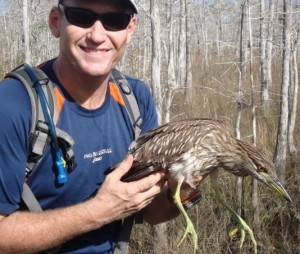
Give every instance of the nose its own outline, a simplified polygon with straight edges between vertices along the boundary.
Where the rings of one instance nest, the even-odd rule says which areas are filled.
[[[89,29],[88,36],[87,34],[88,39],[89,39],[97,43],[104,41],[106,37],[106,31],[104,27],[101,22],[102,21],[97,20]]]

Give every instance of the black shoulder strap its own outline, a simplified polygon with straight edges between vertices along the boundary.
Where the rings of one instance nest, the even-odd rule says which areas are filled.
[[[117,85],[124,101],[128,115],[129,115],[134,129],[135,139],[140,135],[141,129],[142,120],[139,108],[136,99],[128,82],[124,75],[119,71],[117,69],[113,69],[112,72],[112,78]]]

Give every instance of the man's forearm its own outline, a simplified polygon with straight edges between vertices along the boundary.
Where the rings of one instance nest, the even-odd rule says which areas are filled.
[[[99,214],[96,214],[97,210],[92,200],[87,201],[87,202],[67,208],[52,210],[39,213],[21,212],[16,212],[3,218],[0,222],[0,253],[28,253],[37,252],[55,247],[79,235],[100,227],[109,222],[110,222],[108,217],[104,216],[100,219],[95,218],[100,218]]]
[[[0,214],[0,253],[32,253],[53,248],[69,240],[86,232],[92,231],[116,220],[124,218],[138,212],[147,206],[162,190],[165,177],[164,172],[156,172],[138,181],[127,183],[121,181],[121,177],[129,171],[133,161],[133,156],[128,156],[117,168],[106,177],[95,197],[83,203],[65,208],[46,211],[40,213],[16,212],[6,217]]]

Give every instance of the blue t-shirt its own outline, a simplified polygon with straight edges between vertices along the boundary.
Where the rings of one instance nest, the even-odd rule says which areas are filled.
[[[75,170],[69,174],[69,181],[63,185],[57,185],[54,171],[50,148],[46,153],[41,162],[30,176],[29,183],[32,190],[44,210],[68,206],[82,202],[95,194],[105,178],[105,171],[118,163],[126,156],[129,144],[133,141],[134,134],[130,119],[115,84],[110,83],[104,103],[99,109],[89,110],[82,107],[72,99],[59,82],[52,68],[53,60],[45,63],[42,68],[53,82],[56,94],[60,97],[61,107],[59,119],[57,126],[71,135],[75,142],[74,149],[77,166]],[[29,143],[29,135],[31,124],[31,108],[28,93],[19,81],[12,79],[6,79],[0,85],[0,214],[11,214],[19,209],[23,184],[25,179],[25,172]],[[61,253],[111,253],[120,232],[121,222],[116,221],[94,231],[90,232],[70,241],[62,246]],[[126,76],[137,100],[143,121],[142,126],[142,133],[157,126],[157,116],[153,99],[148,88],[142,81]]]

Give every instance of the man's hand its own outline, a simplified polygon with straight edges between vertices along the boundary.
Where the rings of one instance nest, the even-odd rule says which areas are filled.
[[[95,197],[99,202],[102,206],[105,205],[107,210],[108,222],[126,217],[139,211],[148,205],[154,199],[156,195],[160,193],[162,189],[165,182],[165,175],[164,171],[160,171],[152,174],[140,180],[126,183],[121,181],[121,179],[130,169],[133,162],[133,158],[130,154],[114,171],[108,174],[106,178]]]

